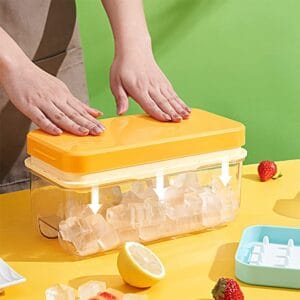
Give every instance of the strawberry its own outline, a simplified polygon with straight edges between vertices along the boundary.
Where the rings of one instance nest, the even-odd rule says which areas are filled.
[[[117,297],[112,294],[108,292],[105,291],[103,292],[97,295],[99,295],[99,300],[105,299],[108,300],[117,300]]]
[[[226,278],[220,278],[212,291],[213,297],[216,300],[244,300],[244,296],[238,284],[234,279]]]
[[[275,162],[271,161],[263,161],[259,164],[258,169],[258,173],[261,181],[266,181],[272,178],[274,179],[278,178],[282,176],[278,171]]]

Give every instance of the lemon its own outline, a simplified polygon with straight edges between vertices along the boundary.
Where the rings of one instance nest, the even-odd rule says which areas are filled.
[[[157,256],[148,248],[139,243],[135,242],[126,242],[119,254],[117,262],[118,269],[120,274],[125,282],[135,287],[144,288],[149,287],[165,277],[165,269],[163,265]]]

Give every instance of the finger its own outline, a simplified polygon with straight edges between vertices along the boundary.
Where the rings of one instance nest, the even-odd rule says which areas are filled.
[[[162,91],[162,92],[168,100],[168,101],[170,104],[179,115],[184,119],[188,119],[189,117],[189,112],[183,108],[183,107],[177,100],[176,96],[169,96],[171,95],[167,93]],[[169,95],[168,97],[165,95]]]
[[[147,113],[154,118],[160,121],[170,121],[172,120],[170,116],[162,111],[157,105],[146,92],[142,94],[137,94],[133,96],[132,97],[136,100],[146,113]]]
[[[83,117],[89,122],[91,122],[96,126],[100,128],[102,132],[105,130],[105,126],[104,125],[100,123],[100,121],[96,119],[86,112],[86,110],[78,103],[78,99],[74,98],[71,98],[71,99],[67,101],[67,105],[68,105],[74,109]],[[94,127],[86,127],[84,124],[83,126],[90,129]],[[89,126],[88,124],[87,126]]]
[[[72,97],[73,101],[72,102],[76,103],[76,105],[83,109],[85,111],[90,115],[94,117],[95,118],[96,118],[103,115],[103,112],[98,110],[94,108],[92,108],[86,104],[75,97]]]
[[[150,92],[149,90],[149,95],[153,101],[157,104],[159,108],[171,117],[172,121],[176,122],[180,122],[182,119],[181,115],[172,107],[168,101],[159,91],[155,90],[151,90]]]
[[[95,119],[91,117],[93,120],[92,122],[80,114],[77,110],[73,108],[69,101],[65,102],[65,103],[61,102],[54,105],[60,110],[73,122],[83,128],[87,129],[88,133],[92,134],[93,135],[98,135],[104,131],[105,130],[101,128],[99,123]],[[71,104],[74,104],[73,100]]]
[[[52,122],[56,124],[61,128],[67,131],[76,135],[83,136],[88,135],[89,131],[88,129],[84,127],[77,124],[68,117],[66,113],[69,113],[65,111],[67,110],[62,110],[57,107],[54,103],[50,102],[51,103],[48,102],[46,107],[42,107],[43,111],[43,112],[47,117],[51,119]]]
[[[102,116],[103,114],[103,112],[94,108],[92,108],[78,100],[81,105],[85,110],[88,114],[96,118]]]
[[[171,86],[171,90],[169,89],[162,89],[162,92],[168,100],[173,99],[186,111],[189,113],[191,113],[191,108],[187,106],[187,105],[176,93]]]
[[[50,134],[55,135],[60,135],[63,131],[50,121],[37,107],[31,107],[26,115],[40,128],[44,131]]]
[[[117,114],[120,115],[121,115],[127,112],[129,104],[128,99],[127,93],[125,91],[122,86],[118,86],[117,91],[115,95],[115,98],[117,106]]]

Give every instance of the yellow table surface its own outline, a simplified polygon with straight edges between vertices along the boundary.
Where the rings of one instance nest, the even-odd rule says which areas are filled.
[[[229,225],[220,229],[152,244],[149,246],[161,259],[166,267],[167,275],[165,279],[150,289],[140,291],[124,284],[118,273],[116,264],[117,252],[85,259],[75,258],[63,252],[56,240],[47,240],[38,236],[33,232],[30,216],[30,204],[29,191],[0,195],[0,256],[5,260],[18,272],[27,278],[27,282],[6,289],[6,295],[0,299],[33,300],[44,299],[44,292],[46,288],[56,283],[64,283],[76,287],[90,279],[105,281],[109,287],[117,288],[125,292],[136,292],[147,294],[150,300],[174,300],[178,299],[193,300],[205,300],[212,299],[210,292],[217,279],[222,276],[234,277],[234,257],[243,229],[250,225],[259,224],[282,225],[300,227],[300,160],[278,162],[283,174],[282,178],[262,183],[258,181],[256,173],[256,165],[244,166],[241,209],[239,215],[235,221]],[[246,299],[285,299],[289,300],[300,299],[300,290],[254,286],[240,283]]]

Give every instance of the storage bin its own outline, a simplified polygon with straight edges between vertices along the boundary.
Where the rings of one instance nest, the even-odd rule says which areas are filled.
[[[235,219],[240,203],[242,164],[247,152],[242,147],[245,140],[245,128],[241,123],[201,110],[193,109],[190,119],[177,123],[162,123],[143,115],[125,116],[101,120],[108,130],[99,136],[80,137],[65,133],[59,136],[51,136],[39,130],[30,132],[27,139],[29,156],[24,163],[31,171],[31,194],[33,213],[38,231],[46,238],[58,238],[63,248],[73,254],[84,256],[117,248],[126,241],[135,241],[146,242],[190,233],[225,224]]]

